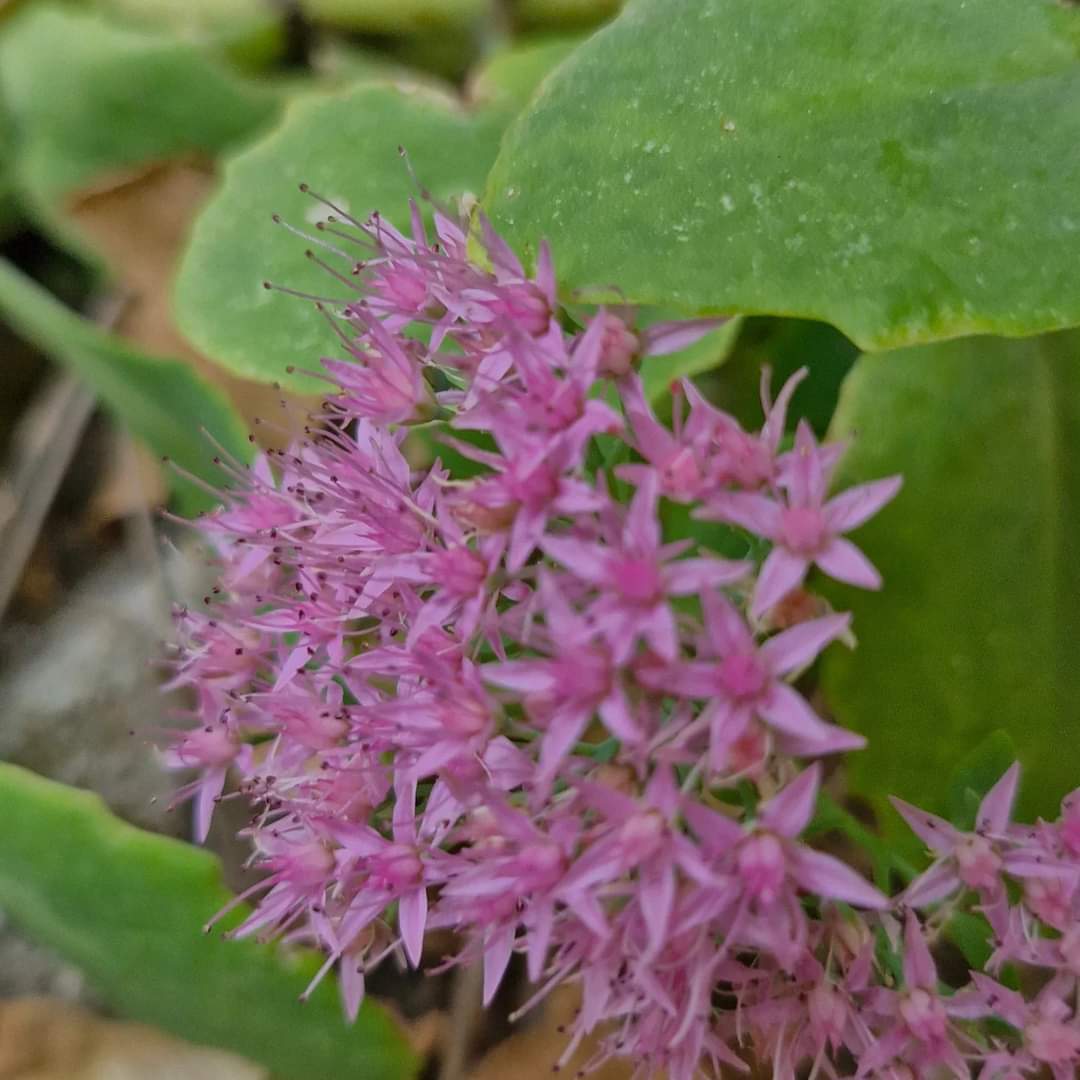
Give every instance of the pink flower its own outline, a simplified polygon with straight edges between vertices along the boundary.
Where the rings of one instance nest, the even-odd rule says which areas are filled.
[[[1046,852],[1011,839],[1008,834],[1009,822],[1019,779],[1019,764],[1014,764],[989,791],[980,803],[974,832],[965,833],[938,816],[920,810],[897,798],[891,800],[908,825],[936,856],[934,864],[910,884],[904,894],[904,902],[919,907],[934,903],[965,887],[978,891],[985,904],[994,904],[1000,897],[1005,875],[1022,880],[1034,879],[1037,886],[1044,879],[1051,883],[1066,882],[1071,886],[1076,880],[1076,867],[1048,857]]]
[[[856,748],[864,744],[862,738],[822,721],[784,677],[808,666],[829,643],[845,633],[850,621],[847,615],[832,615],[799,624],[757,645],[744,619],[729,600],[713,589],[701,593],[706,633],[700,656],[709,658],[677,664],[648,676],[649,684],[683,695],[709,700],[696,722],[679,736],[684,742],[696,728],[709,728],[710,761],[714,769],[721,770],[734,744],[746,736],[751,724],[758,719],[785,741],[791,753],[815,755]]]
[[[819,448],[807,423],[801,422],[797,431],[795,448],[785,479],[786,499],[781,503],[766,496],[742,492],[726,492],[713,495],[698,516],[735,523],[773,542],[775,546],[763,565],[755,590],[750,612],[759,618],[802,582],[812,563],[833,578],[863,588],[876,589],[881,587],[881,577],[863,554],[842,535],[867,521],[898,493],[902,478],[893,477],[853,488],[825,502],[827,475]]]
[[[750,564],[712,557],[677,559],[687,548],[687,543],[662,545],[657,514],[658,482],[654,473],[644,478],[628,509],[620,533],[605,544],[558,536],[546,536],[542,545],[545,552],[585,582],[597,588],[601,593],[590,608],[591,618],[608,643],[617,663],[629,658],[636,642],[643,639],[660,656],[671,661],[676,657],[678,636],[670,598],[695,594],[712,587],[733,583],[748,576]]]

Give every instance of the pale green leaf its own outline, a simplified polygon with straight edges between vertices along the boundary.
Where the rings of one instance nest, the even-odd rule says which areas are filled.
[[[636,0],[564,62],[508,134],[486,188],[485,206],[513,245],[532,253],[543,236],[552,242],[562,285],[641,302],[674,304],[691,313],[771,313],[830,321],[864,348],[882,348],[980,332],[1021,335],[1080,323],[1080,279],[1075,266],[1080,233],[1080,9],[1051,0],[805,0]]]
[[[853,441],[838,478],[839,487],[900,472],[905,484],[897,499],[852,537],[885,576],[879,594],[838,587],[830,594],[839,606],[853,610],[858,649],[828,651],[821,672],[827,699],[838,720],[866,734],[869,747],[849,757],[850,782],[881,809],[883,823],[904,832],[883,799],[890,792],[933,811],[947,811],[950,774],[998,728],[1013,740],[1024,770],[1020,803],[1025,812],[1055,815],[1059,798],[1080,783],[1080,667],[1075,660],[1080,624],[1080,331],[1018,341],[977,338],[859,358],[843,389],[834,425],[834,435]]]
[[[83,970],[92,984],[118,1012],[200,1043],[229,1049],[265,1066],[282,1080],[410,1080],[419,1067],[400,1029],[378,1004],[366,1002],[354,1026],[346,1026],[332,976],[304,1004],[298,1000],[320,963],[310,954],[287,955],[269,946],[223,940],[220,934],[206,935],[201,927],[230,900],[216,859],[208,853],[178,841],[144,832],[113,817],[95,796],[41,778],[10,764],[0,764],[0,801],[5,813],[0,835],[0,907],[17,926]],[[243,912],[238,912],[224,925],[234,925]]]

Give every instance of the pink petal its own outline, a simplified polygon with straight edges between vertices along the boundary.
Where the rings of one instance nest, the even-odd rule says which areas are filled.
[[[724,657],[734,653],[745,653],[752,652],[754,647],[753,637],[742,615],[731,602],[720,591],[708,590],[702,596],[703,613],[706,631],[711,646],[718,656]]]
[[[601,584],[606,580],[611,556],[610,552],[598,545],[566,537],[549,537],[543,538],[542,547],[545,552],[577,576],[593,584]]]
[[[511,956],[514,938],[514,926],[509,926],[497,930],[489,936],[485,944],[483,959],[483,1006],[489,1005],[493,999],[504,975]]]
[[[761,823],[767,830],[792,838],[802,832],[811,819],[815,810],[820,779],[820,767],[816,762],[762,806],[759,812]]]
[[[962,885],[951,859],[937,862],[913,880],[904,891],[902,898],[904,903],[912,907],[920,908],[936,903],[957,891]]]
[[[539,246],[537,257],[535,280],[541,291],[550,303],[554,304],[557,297],[557,290],[556,279],[551,250],[547,240],[542,240]]]
[[[738,525],[751,532],[766,538],[775,538],[780,530],[782,509],[778,503],[764,496],[745,492],[722,492],[712,497],[694,516],[710,520],[719,520]]]
[[[814,560],[825,573],[836,580],[862,588],[876,590],[882,587],[882,579],[880,573],[860,550],[851,542],[836,536]]]
[[[604,725],[612,735],[624,742],[634,743],[642,739],[642,733],[636,722],[621,683],[616,683],[611,692],[599,703],[598,712]]]
[[[424,933],[427,915],[427,898],[426,891],[422,886],[403,895],[399,898],[398,917],[398,926],[408,959],[414,968],[418,968],[421,962]]]
[[[758,619],[781,600],[793,589],[801,584],[809,567],[809,559],[791,552],[780,546],[773,548],[762,566],[755,589],[750,613]]]
[[[761,433],[761,439],[774,454],[785,430],[787,409],[796,388],[809,374],[809,369],[805,366],[793,373],[785,382],[774,404],[769,405],[769,381],[771,377],[771,370],[764,364],[761,374],[761,399],[766,418]]]
[[[801,623],[769,639],[760,649],[773,673],[784,675],[804,667],[813,661],[826,646],[845,632],[850,624],[851,614],[836,614]]]
[[[754,567],[750,562],[723,559],[718,557],[688,558],[671,564],[665,569],[666,589],[671,596],[683,596],[703,592],[706,588],[730,585],[746,578]]]
[[[946,820],[922,810],[896,797],[889,797],[892,804],[915,834],[934,852],[939,855],[947,855],[953,851],[960,836],[960,832]]]
[[[778,732],[775,741],[775,746],[778,751],[791,757],[817,757],[839,753],[845,753],[865,748],[867,741],[863,736],[838,726],[822,722],[821,729],[812,737],[807,737]]]
[[[897,475],[854,487],[829,500],[824,507],[826,521],[831,531],[838,533],[850,531],[867,521],[896,496],[902,484],[902,477]]]
[[[695,800],[687,801],[682,813],[700,841],[703,849],[714,856],[724,854],[746,836],[742,827],[733,819],[708,808]]]
[[[553,778],[560,764],[581,736],[591,716],[591,710],[569,707],[557,711],[551,719],[541,744],[538,781],[548,782]]]
[[[904,930],[904,946],[903,969],[905,982],[908,989],[923,988],[936,994],[937,974],[934,962],[917,916],[909,911]]]
[[[655,471],[650,471],[643,478],[631,502],[624,530],[624,537],[630,547],[647,550],[655,549],[660,543],[659,523],[656,511],[659,488],[659,479]]]
[[[549,692],[556,686],[556,679],[554,669],[543,661],[520,660],[486,664],[480,669],[485,680],[505,688],[528,694]]]
[[[803,419],[799,421],[796,431],[795,445],[789,459],[787,476],[791,506],[821,507],[825,493],[825,475],[819,446],[807,421]]]
[[[728,318],[700,318],[681,321],[657,322],[639,333],[643,348],[643,355],[648,356],[664,355],[684,349],[695,343],[712,331],[727,322]]]
[[[208,834],[216,801],[224,787],[228,767],[223,766],[207,770],[198,782],[194,806],[193,832],[195,841],[200,844],[204,843]]]
[[[365,992],[365,975],[363,966],[357,958],[347,956],[342,958],[339,973],[339,983],[344,1011],[349,1022],[355,1022],[362,1004]]]
[[[777,682],[772,684],[765,698],[757,703],[756,710],[769,725],[779,731],[797,738],[818,741],[825,739],[829,733],[829,727],[813,710],[802,695],[785,683]]]
[[[527,943],[527,974],[530,982],[538,983],[547,957],[554,921],[554,908],[550,902],[538,902],[533,905],[531,913],[533,917],[528,928]]]
[[[976,820],[976,829],[994,833],[1002,833],[1008,827],[1020,777],[1020,762],[1014,762],[995,784],[985,796],[980,804]]]
[[[889,907],[889,900],[854,870],[836,858],[809,848],[798,846],[788,856],[792,876],[802,888],[821,897],[841,901],[862,908],[880,910]]]
[[[639,904],[647,929],[650,954],[655,954],[663,944],[667,933],[675,898],[675,877],[671,863],[666,863],[654,871],[642,873],[638,890]]]

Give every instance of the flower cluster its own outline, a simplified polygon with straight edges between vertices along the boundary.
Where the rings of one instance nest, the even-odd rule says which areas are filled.
[[[684,379],[670,387],[671,423],[659,420],[639,374],[641,359],[683,347],[715,328],[715,319],[639,327],[628,308],[571,313],[558,303],[550,254],[541,247],[534,276],[484,223],[485,267],[470,258],[464,225],[436,207],[432,235],[415,207],[410,235],[375,217],[359,222],[333,206],[314,240],[356,295],[322,307],[349,359],[323,361],[335,388],[306,439],[235,472],[222,508],[199,523],[221,566],[207,612],[181,611],[173,684],[193,691],[195,722],[172,735],[169,763],[201,772],[188,788],[201,837],[231,771],[255,809],[248,831],[262,879],[243,896],[256,903],[236,933],[316,941],[337,969],[348,1012],[357,1011],[367,972],[389,955],[419,967],[427,929],[451,930],[462,945],[452,960],[480,964],[489,1001],[517,952],[541,997],[560,983],[578,983],[582,997],[563,1062],[588,1035],[600,1061],[621,1054],[682,1080],[706,1068],[771,1062],[775,1075],[929,1076],[934,1069],[993,1077],[1031,1075],[1045,1064],[1068,1076],[1080,1056],[1075,997],[1080,968],[1077,879],[1080,803],[1068,805],[1061,823],[1026,830],[1008,823],[1015,770],[989,795],[971,834],[905,806],[904,814],[938,859],[896,904],[852,868],[804,839],[818,804],[824,758],[861,747],[862,739],[824,719],[796,687],[799,677],[831,643],[851,643],[849,619],[806,590],[809,569],[866,589],[881,585],[876,569],[846,537],[897,494],[898,477],[828,494],[842,447],[819,443],[805,421],[786,439],[786,413],[801,371],[772,400],[763,386],[764,426],[749,432]],[[929,947],[953,913],[976,901],[994,929],[994,957],[965,991],[946,992]],[[1024,996],[992,976],[1019,962],[1053,972],[1038,994]],[[434,445],[454,463],[413,467],[416,447]],[[729,558],[694,539],[718,531],[718,522]]]

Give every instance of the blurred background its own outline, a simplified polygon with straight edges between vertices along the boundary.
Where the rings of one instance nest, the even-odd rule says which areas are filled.
[[[219,183],[223,161],[272,136],[293,103],[379,81],[445,95],[467,109],[477,102],[476,71],[515,49],[537,58],[561,56],[613,14],[618,0],[94,0],[68,3],[0,0],[0,397],[0,758],[52,779],[99,793],[116,816],[143,828],[186,839],[190,831],[188,808],[168,809],[176,778],[164,775],[154,749],[155,731],[169,722],[159,663],[172,604],[198,597],[208,585],[181,523],[162,517],[163,506],[185,515],[207,504],[206,493],[162,461],[163,454],[205,474],[212,452],[199,429],[210,415],[241,434],[272,412],[280,422],[256,430],[272,443],[303,418],[303,403],[281,410],[282,391],[226,373],[177,327],[172,286],[200,208]],[[116,1015],[78,965],[48,947],[49,933],[28,934],[7,919],[0,903],[0,1078],[252,1078],[272,1075],[274,1051],[260,1063],[197,1047]],[[432,1075],[461,1076],[506,1031],[478,1029],[475,985],[448,977],[406,982],[391,975],[373,989],[390,999]],[[561,1038],[541,1023],[510,1051],[469,1069],[479,1076],[547,1076]],[[224,808],[211,839],[231,886],[242,883],[242,852],[230,836],[242,822]],[[211,912],[192,910],[191,932]],[[538,1039],[553,1052],[528,1048]]]

